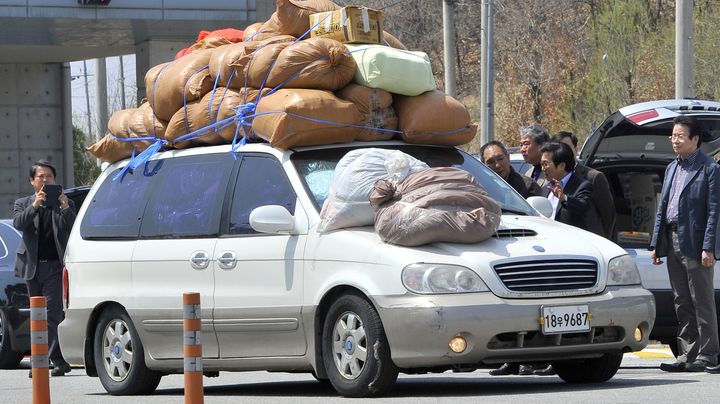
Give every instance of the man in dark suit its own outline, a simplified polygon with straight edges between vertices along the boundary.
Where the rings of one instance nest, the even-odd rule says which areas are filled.
[[[720,372],[717,358],[720,351],[713,282],[715,260],[720,254],[720,247],[717,236],[720,211],[720,170],[714,161],[700,151],[701,133],[696,122],[692,117],[682,115],[675,118],[671,138],[671,144],[677,156],[666,168],[651,244],[653,264],[662,264],[660,257],[667,257],[667,268],[673,295],[678,324],[678,356],[676,362],[662,364],[660,369],[670,372],[697,372],[701,371]]]
[[[487,143],[480,148],[480,157],[485,164],[504,179],[508,184],[525,198],[532,196],[540,196],[541,192],[540,186],[530,178],[517,172],[510,163],[510,158],[506,148],[501,142],[494,140]]]
[[[543,144],[549,141],[549,135],[547,129],[539,124],[533,124],[520,129],[520,150],[523,157],[526,162],[533,166],[524,174],[534,180],[542,188],[545,186],[547,181],[540,165],[541,156],[542,154],[540,150]]]
[[[13,212],[13,226],[22,233],[22,240],[18,248],[15,270],[16,275],[25,279],[30,296],[45,296],[47,305],[49,357],[54,365],[52,376],[61,376],[70,371],[70,367],[63,357],[58,343],[57,332],[58,325],[64,318],[62,298],[62,280],[63,258],[69,235],[76,216],[73,203],[62,192],[59,197],[59,205],[44,207],[48,197],[43,189],[45,185],[55,184],[56,170],[48,161],[39,160],[30,169],[30,182],[35,194],[15,200]]]
[[[593,186],[592,196],[593,204],[597,213],[590,216],[587,225],[587,230],[613,241],[615,236],[616,212],[612,193],[607,179],[603,173],[597,170],[588,167],[576,161],[574,170],[574,174],[588,180]],[[573,132],[561,131],[556,134],[552,137],[552,141],[567,144],[571,148],[574,155],[577,156],[577,147],[578,141],[577,137]]]
[[[587,230],[590,217],[596,215],[592,200],[592,184],[588,181],[579,176],[574,174],[575,162],[575,157],[570,147],[564,143],[548,142],[541,149],[542,154],[541,163],[543,171],[548,179],[548,184],[542,193],[549,199],[554,209],[552,219]]]

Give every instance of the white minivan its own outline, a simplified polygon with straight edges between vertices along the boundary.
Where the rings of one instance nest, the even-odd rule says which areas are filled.
[[[508,362],[551,362],[562,379],[573,384],[608,381],[620,366],[623,353],[644,349],[656,315],[653,296],[642,286],[637,267],[625,250],[599,236],[541,217],[530,203],[542,209],[547,199],[525,200],[480,161],[456,148],[387,141],[277,150],[266,144],[246,144],[233,151],[231,145],[164,151],[135,169],[123,171],[126,161],[109,166],[94,184],[72,230],[66,254],[66,318],[60,325],[60,342],[67,361],[85,364],[88,375],[97,376],[110,394],[147,394],[154,390],[163,374],[183,373],[183,292],[201,293],[203,372],[264,370],[312,373],[317,379],[328,380],[341,395],[356,397],[380,395],[390,390],[399,373],[467,371]],[[468,170],[503,208],[502,222],[494,237],[477,244],[436,243],[412,248],[383,243],[372,226],[318,233],[319,216],[337,163],[348,151],[363,147],[397,148],[433,167],[450,166]]]

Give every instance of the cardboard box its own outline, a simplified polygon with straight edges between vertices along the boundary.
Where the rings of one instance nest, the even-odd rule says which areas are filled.
[[[364,7],[352,6],[347,6],[335,11],[318,13],[310,15],[311,37],[322,37],[336,40],[343,43],[360,43],[383,44],[383,16],[382,12]]]
[[[646,233],[651,235],[653,231],[657,204],[657,200],[654,188],[652,175],[635,175],[630,178],[631,197],[630,202],[632,211],[631,215],[632,225],[632,232]]]

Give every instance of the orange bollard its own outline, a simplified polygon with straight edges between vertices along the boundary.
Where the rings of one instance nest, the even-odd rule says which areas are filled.
[[[184,395],[186,404],[204,404],[203,374],[202,361],[201,328],[201,318],[200,293],[183,293],[183,300],[184,330],[183,334],[184,348]]]
[[[44,296],[36,296],[30,298],[31,355],[32,377],[33,404],[48,404],[52,401],[50,399],[49,382],[49,369],[47,320],[46,299]]]

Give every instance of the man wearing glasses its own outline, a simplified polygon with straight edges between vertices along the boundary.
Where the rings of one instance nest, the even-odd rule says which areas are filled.
[[[676,362],[661,364],[661,370],[671,372],[700,372],[704,370],[714,373],[720,373],[717,358],[720,352],[713,282],[715,260],[720,254],[720,245],[716,234],[720,209],[720,167],[700,150],[701,133],[693,117],[681,115],[675,118],[671,139],[673,151],[678,155],[667,167],[656,217],[651,245],[653,265],[662,264],[661,257],[667,257],[667,266],[678,322],[678,344],[679,354]]]

